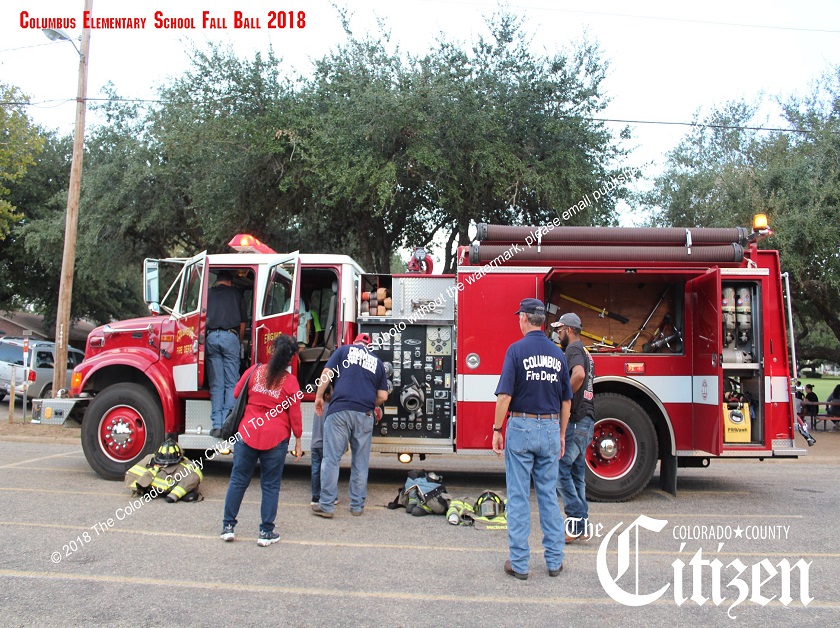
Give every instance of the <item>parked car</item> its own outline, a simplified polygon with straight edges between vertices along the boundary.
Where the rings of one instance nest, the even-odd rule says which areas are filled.
[[[41,340],[30,340],[28,364],[31,375],[23,370],[23,338],[0,338],[0,400],[5,398],[10,393],[12,368],[13,365],[17,367],[15,377],[15,395],[23,398],[24,388],[23,384],[28,382],[27,395],[29,399],[48,397],[52,396],[52,387],[55,347],[55,343]],[[71,347],[68,351],[67,376],[65,387],[69,388],[73,369],[84,359],[84,353]]]

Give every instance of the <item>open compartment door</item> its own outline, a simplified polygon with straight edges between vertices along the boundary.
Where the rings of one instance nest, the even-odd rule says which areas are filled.
[[[723,440],[722,412],[721,408],[723,383],[722,374],[722,319],[720,270],[715,268],[694,279],[687,282],[693,330],[692,339],[692,429],[694,449],[716,455],[721,455]]]

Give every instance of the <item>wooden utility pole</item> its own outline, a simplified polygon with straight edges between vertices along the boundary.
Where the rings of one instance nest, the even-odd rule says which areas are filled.
[[[66,388],[66,376],[73,281],[75,261],[78,218],[84,142],[89,44],[90,46],[90,28],[83,28],[79,64],[79,69],[75,129],[66,215],[65,234],[59,290],[55,340],[56,342],[53,381],[53,396],[61,389]],[[89,13],[92,9],[92,0],[85,0],[85,12]]]

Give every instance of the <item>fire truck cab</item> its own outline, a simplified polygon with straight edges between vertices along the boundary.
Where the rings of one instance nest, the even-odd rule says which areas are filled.
[[[154,315],[100,326],[89,335],[84,362],[73,371],[71,397],[40,400],[35,408],[44,423],[80,422],[84,452],[93,469],[107,479],[121,479],[126,469],[172,433],[185,449],[207,451],[214,447],[204,355],[207,294],[220,270],[230,271],[246,305],[241,370],[268,359],[272,342],[280,333],[298,337],[302,306],[313,315],[311,329],[301,328],[302,349],[292,368],[303,390],[304,450],[309,448],[316,380],[333,351],[363,331],[372,334],[372,349],[386,364],[390,393],[374,429],[373,451],[400,455],[403,461],[428,454],[490,454],[496,387],[507,347],[521,337],[514,314],[522,298],[535,297],[546,301],[549,323],[568,310],[578,314],[596,366],[596,434],[587,452],[587,491],[595,500],[626,501],[648,485],[659,460],[662,487],[675,493],[678,466],[707,466],[713,457],[794,457],[804,452],[795,447],[782,285],[777,251],[757,249],[758,231],[686,229],[664,230],[480,225],[478,242],[461,250],[456,275],[369,274],[345,255],[279,254],[246,235],[231,242],[244,252],[145,261],[144,296]],[[161,299],[160,286],[170,286]]]

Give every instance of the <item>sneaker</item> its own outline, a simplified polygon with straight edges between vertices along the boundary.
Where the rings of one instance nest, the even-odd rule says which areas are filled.
[[[310,506],[315,506],[319,505],[320,501],[316,499],[312,499],[314,500],[310,501]],[[339,504],[339,499],[336,499],[333,503],[334,506]]]
[[[312,510],[313,514],[320,517],[330,519],[334,517],[334,513],[321,510],[320,505],[313,505]]]
[[[225,525],[220,535],[221,539],[226,542],[231,542],[235,540],[234,525]]]
[[[259,547],[265,547],[270,545],[279,541],[280,535],[274,531],[270,532],[260,531],[259,536],[257,543]]]
[[[362,515],[363,513],[363,509],[355,510],[351,509],[350,511],[351,515],[357,517]]]

